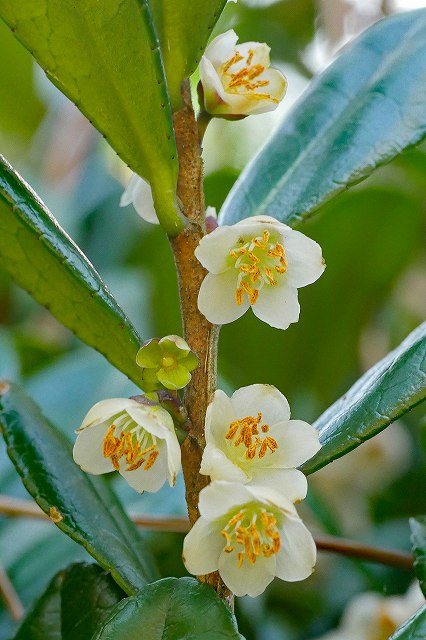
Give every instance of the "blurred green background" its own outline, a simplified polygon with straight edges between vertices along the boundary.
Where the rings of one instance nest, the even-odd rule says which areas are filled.
[[[300,322],[281,333],[248,315],[221,330],[219,365],[221,387],[226,391],[257,382],[275,384],[289,399],[294,417],[311,421],[344,392],[360,374],[400,342],[426,315],[426,146],[407,152],[363,183],[330,203],[301,229],[321,244],[328,268],[318,283],[299,292],[302,310]],[[48,204],[60,223],[85,252],[144,338],[181,332],[175,271],[167,240],[161,230],[142,221],[131,207],[119,209],[119,199],[130,174],[88,122],[48,81],[4,25],[0,23],[0,150]],[[351,37],[387,12],[410,8],[411,2],[379,2],[291,0],[241,0],[227,5],[218,30],[234,27],[242,40],[265,40],[271,45],[273,62],[289,77],[288,97],[276,112],[236,122],[213,121],[207,132],[204,147],[206,202],[219,208],[235,178],[303,90],[312,75],[322,69]],[[402,549],[409,549],[408,516],[426,512],[424,449],[426,444],[425,411],[422,405],[379,437],[312,477],[310,497],[302,510],[312,529]],[[89,407],[102,398],[131,395],[136,388],[98,354],[82,345],[0,270],[0,376],[20,382],[44,410],[45,414],[71,438]],[[321,554],[315,575],[299,585],[275,581],[259,599],[242,598],[236,605],[241,631],[248,640],[301,640],[320,636],[337,623],[346,603],[356,593],[372,589],[384,594],[404,593],[412,578],[407,572]],[[56,571],[86,553],[48,523],[0,516],[0,563],[7,572],[25,606],[30,605]],[[175,491],[163,488],[159,494],[138,496],[119,478],[110,478],[128,508],[141,513],[185,513],[182,477]],[[182,538],[179,534],[144,534],[164,575],[186,575],[180,558]],[[28,497],[0,442],[0,495]],[[0,601],[0,639],[10,638],[16,625]]]

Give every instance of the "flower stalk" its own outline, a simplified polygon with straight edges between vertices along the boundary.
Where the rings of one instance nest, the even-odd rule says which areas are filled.
[[[201,149],[197,124],[191,101],[189,84],[186,80],[182,85],[183,107],[174,114],[174,127],[179,159],[179,171],[177,193],[183,212],[188,222],[186,228],[177,236],[170,239],[177,269],[183,327],[183,336],[200,360],[200,366],[193,372],[191,380],[185,390],[184,402],[189,416],[188,435],[182,446],[182,467],[185,481],[188,512],[190,523],[192,526],[199,518],[198,501],[199,492],[209,483],[208,478],[199,473],[205,443],[204,430],[205,414],[217,385],[217,350],[219,327],[212,324],[200,313],[197,303],[198,295],[201,284],[206,275],[206,271],[195,257],[195,250],[205,233],[205,208],[202,175]],[[232,607],[233,596],[223,584],[216,572],[207,576],[200,576],[201,580],[213,586],[219,595]]]

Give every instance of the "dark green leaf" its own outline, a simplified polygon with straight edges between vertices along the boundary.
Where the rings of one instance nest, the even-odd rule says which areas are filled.
[[[411,531],[411,541],[415,558],[414,566],[416,574],[423,592],[426,596],[426,516],[418,516],[409,520]]]
[[[260,153],[243,172],[224,204],[220,218],[221,224],[230,224],[252,215],[263,214],[271,215],[288,224],[294,224],[307,217],[333,196],[368,176],[380,165],[389,161],[407,147],[417,143],[426,135],[426,103],[422,97],[422,88],[426,83],[426,10],[419,10],[400,14],[381,21],[365,32],[329,67],[314,81]]]
[[[409,618],[388,640],[424,640],[426,637],[426,605]]]
[[[52,82],[77,105],[107,139],[118,154],[134,171],[148,180],[152,186],[158,214],[168,232],[175,235],[182,227],[174,203],[177,175],[177,157],[173,131],[171,112],[158,40],[154,29],[148,0],[104,0],[100,3],[89,0],[81,0],[77,3],[71,0],[22,0],[18,3],[13,0],[0,0],[0,15],[18,39],[34,56]]]
[[[53,579],[48,586],[46,590],[30,611],[24,620],[17,633],[14,640],[62,640],[61,631],[61,598],[60,591],[63,579],[63,572],[59,572]]]
[[[136,383],[140,385],[140,369],[136,364],[135,357],[141,341],[134,328],[105,286],[100,277],[81,251],[59,226],[51,214],[31,189],[0,155],[0,262],[18,284],[24,288],[39,302],[48,308],[55,317],[71,330],[82,340],[99,351],[114,365]]]
[[[414,331],[393,351],[363,375],[351,388],[347,393],[322,414],[315,424],[320,434],[321,450],[310,460],[302,466],[303,473],[309,474],[321,468],[335,459],[344,455],[381,431],[399,417],[426,398],[426,321]]]
[[[189,77],[195,69],[202,55],[211,32],[216,23],[227,0],[173,0],[151,0],[151,4],[156,27],[159,35],[169,91],[173,110],[178,109],[181,101],[180,90],[182,80]]]
[[[142,636],[144,640],[194,640],[200,638],[204,640],[244,640],[238,632],[235,618],[228,607],[219,598],[211,587],[199,583],[193,578],[166,578],[143,588],[138,594],[119,603],[112,612],[110,618],[98,631],[92,640],[140,640]]]
[[[103,571],[98,565],[78,563],[71,566],[57,574],[50,583],[45,592],[29,612],[17,633],[15,640],[91,640],[96,628],[106,620],[110,614],[112,608],[125,597],[124,593],[107,572]]]
[[[131,594],[156,577],[140,551],[138,533],[120,506],[111,489],[106,488],[102,478],[92,478],[80,470],[72,458],[71,446],[65,437],[47,421],[36,404],[15,385],[3,381],[0,386],[0,428],[5,439],[9,456],[19,473],[26,488],[42,509],[62,531],[84,547],[113,577],[126,592]]]

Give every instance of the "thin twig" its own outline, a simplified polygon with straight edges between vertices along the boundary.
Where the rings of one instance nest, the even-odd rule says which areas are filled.
[[[15,621],[19,621],[24,616],[24,608],[18,595],[6,572],[0,564],[0,596],[3,600],[11,616]]]
[[[332,552],[347,556],[358,558],[363,560],[397,567],[408,570],[413,570],[413,559],[412,554],[396,550],[390,550],[368,545],[351,540],[332,536],[316,535],[314,537],[318,550]],[[184,517],[171,517],[130,513],[130,517],[139,527],[153,531],[186,533],[189,529],[188,519]],[[30,501],[0,496],[0,514],[13,517],[28,517],[49,520],[48,516],[35,504]]]

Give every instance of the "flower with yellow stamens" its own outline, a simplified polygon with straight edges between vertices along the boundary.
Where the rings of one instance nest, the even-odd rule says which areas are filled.
[[[254,384],[237,390],[230,399],[221,389],[216,391],[206,413],[205,429],[206,445],[203,454],[200,473],[210,476],[212,480],[223,480],[267,486],[278,488],[292,502],[304,499],[307,491],[307,482],[303,473],[296,468],[314,455],[320,448],[318,431],[308,423],[298,420],[290,420],[290,408],[284,395],[272,385]]]
[[[169,413],[161,407],[153,403],[145,404],[136,399],[116,398],[101,401],[94,405],[85,417],[81,426],[77,431],[77,439],[74,446],[73,454],[75,462],[86,472],[97,475],[117,470],[136,491],[141,492],[145,491],[154,492],[158,491],[167,479],[172,487],[175,483],[177,474],[180,468],[181,458],[180,447],[175,433],[173,421]]]
[[[224,324],[235,320],[244,314],[250,306],[256,316],[273,327],[284,329],[299,319],[299,307],[297,289],[312,283],[320,277],[325,267],[320,246],[310,238],[269,216],[255,216],[243,220],[232,226],[220,226],[202,238],[195,252],[196,257],[209,272],[201,285],[198,300],[199,309],[209,321],[215,324]]]
[[[254,597],[262,593],[275,576],[287,581],[301,581],[311,574],[316,561],[316,549],[312,536],[304,525],[291,501],[283,494],[275,490],[223,481],[214,481],[200,492],[199,503],[200,517],[184,540],[183,559],[187,570],[194,575],[204,575],[217,570],[226,586],[237,596],[249,595]]]
[[[287,83],[285,77],[278,70],[270,68],[269,47],[264,43],[250,42],[237,45],[238,37],[232,29],[215,38],[207,48],[200,62],[200,78],[203,89],[204,105],[207,112],[217,116],[232,116],[258,114],[274,110],[285,95]]]

